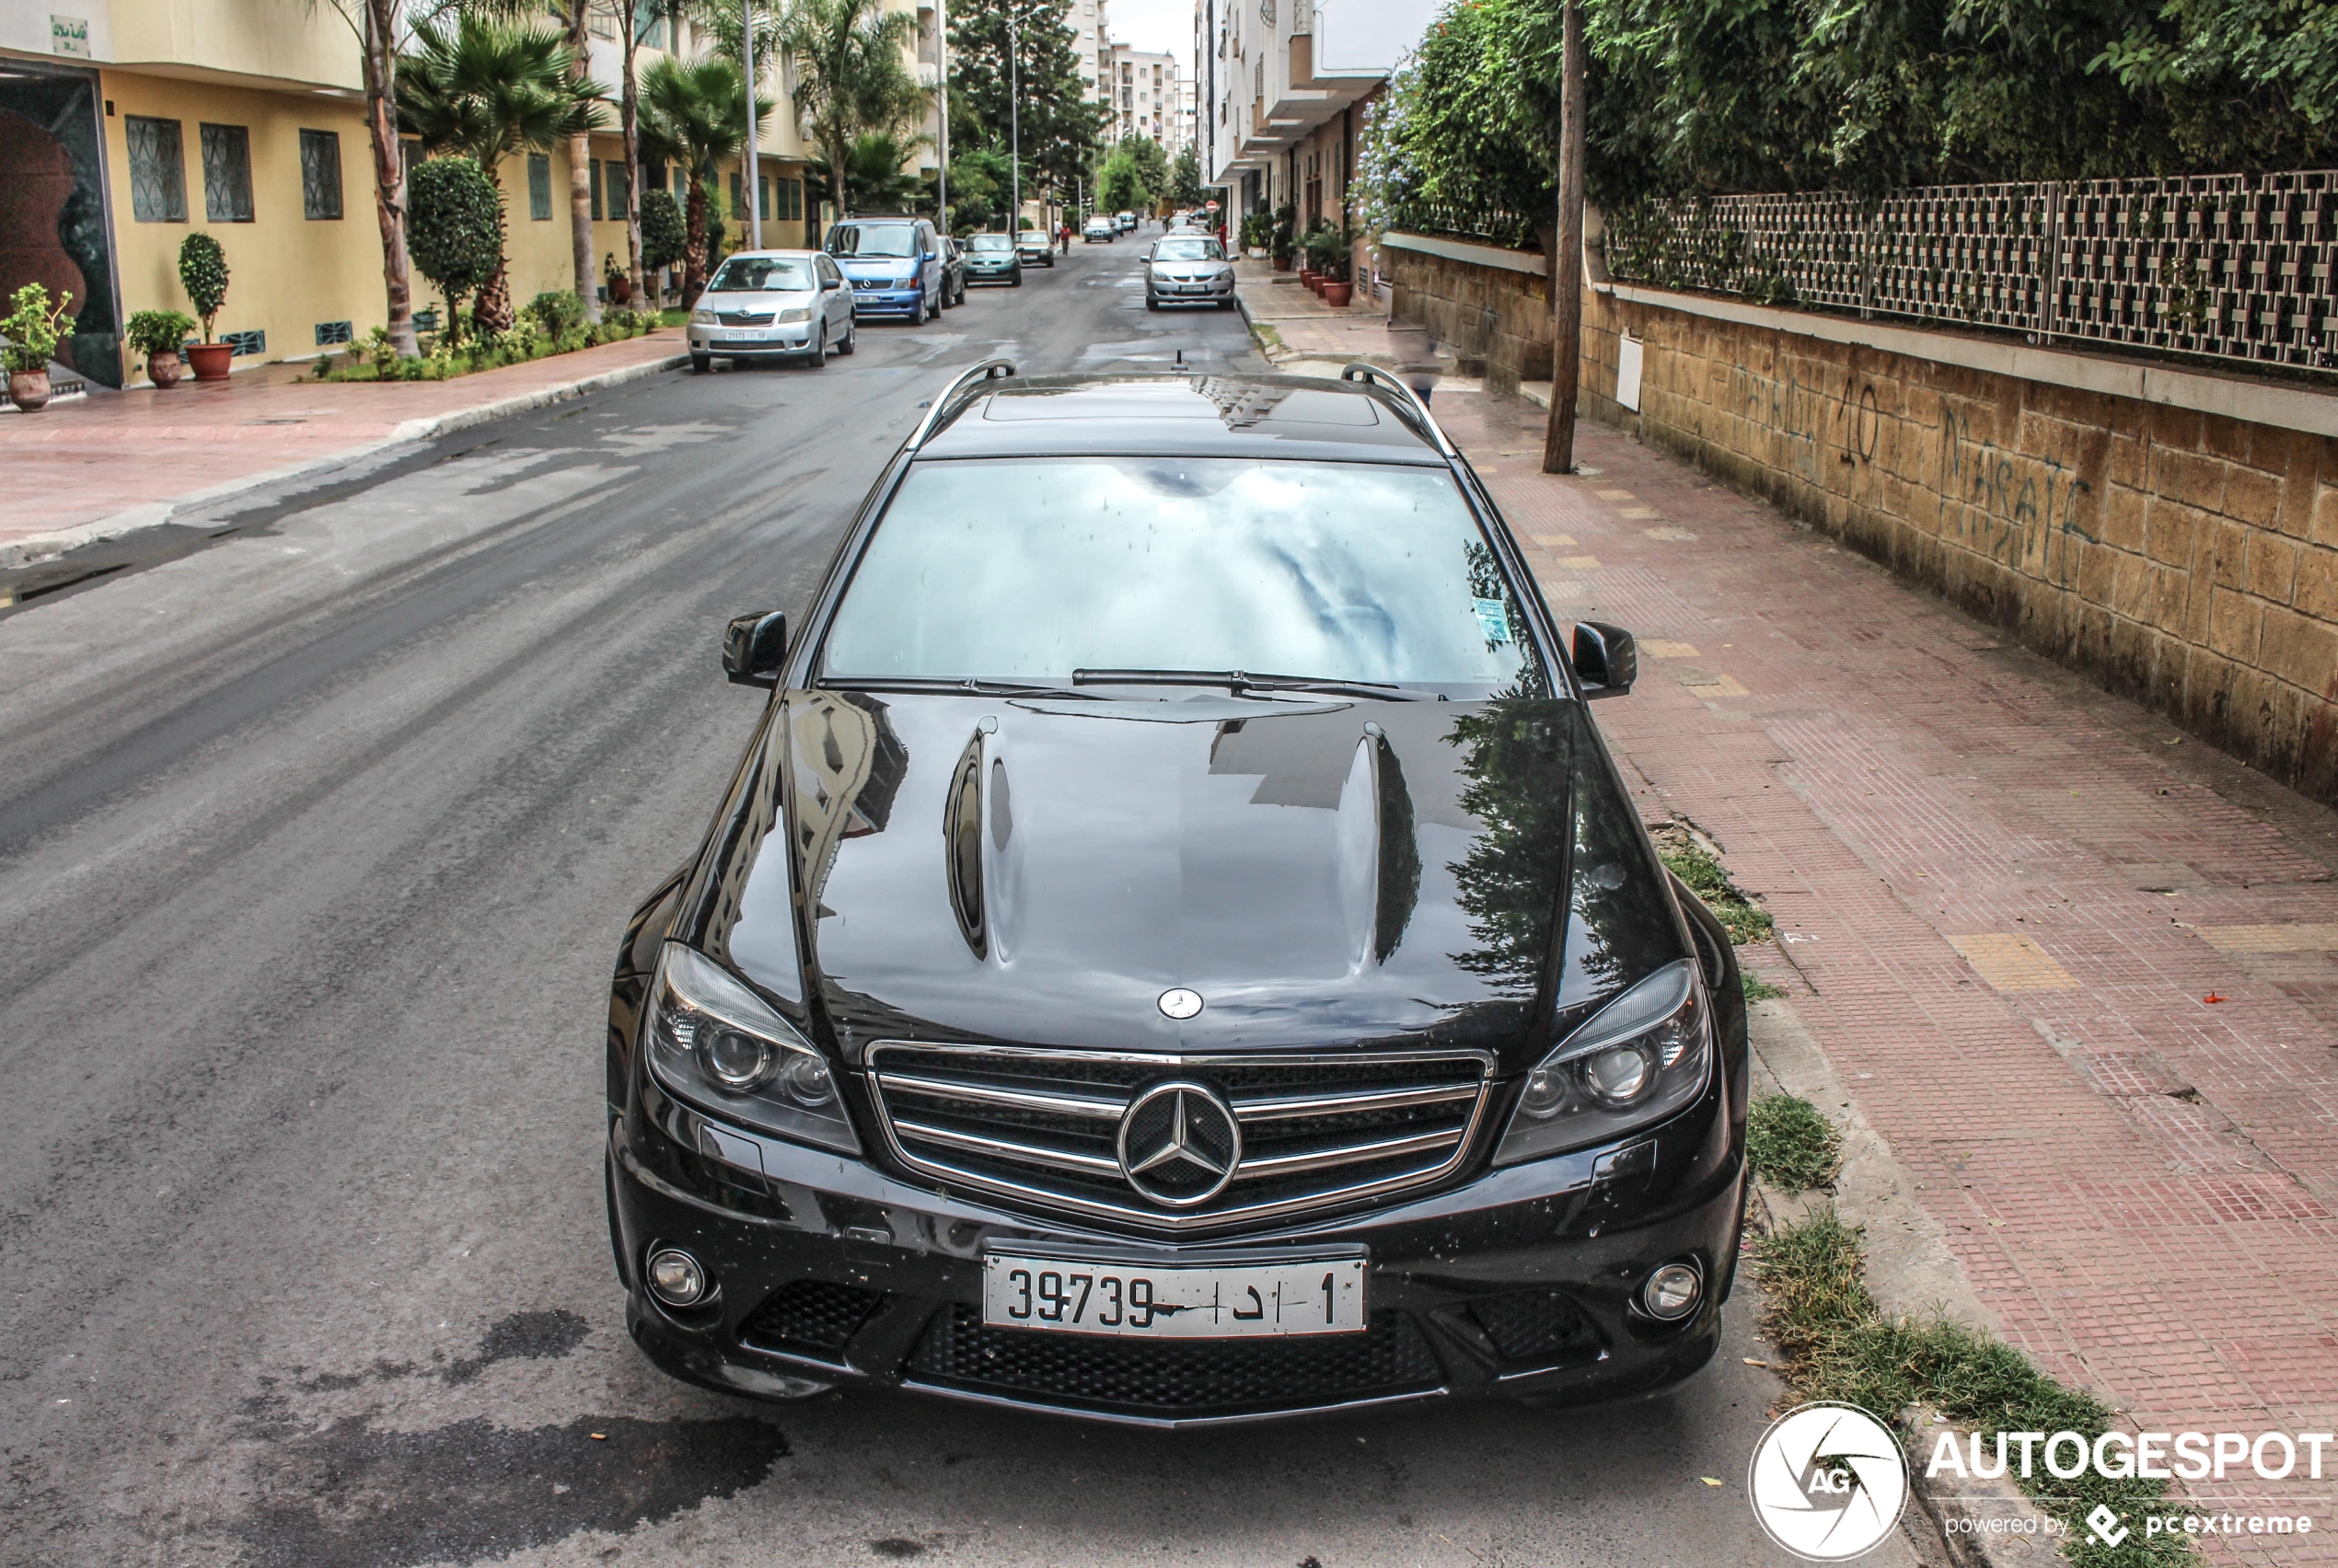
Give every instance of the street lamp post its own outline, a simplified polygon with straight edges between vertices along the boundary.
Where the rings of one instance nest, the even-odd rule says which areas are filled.
[[[1011,9],[1008,17],[1010,83],[1011,151],[1011,208],[1009,221],[1009,233],[1013,248],[1020,249],[1019,68],[1019,37],[1015,17]]]
[[[936,0],[936,46],[937,86],[940,98],[939,157],[937,176],[937,219],[940,229],[946,236],[953,227],[949,213],[947,184],[949,162],[949,121],[950,105],[948,77],[946,0]]]
[[[756,111],[756,83],[753,0],[742,0],[747,129],[745,166],[745,201],[747,207],[747,224],[750,249],[761,250],[759,168],[758,152],[758,124]]]

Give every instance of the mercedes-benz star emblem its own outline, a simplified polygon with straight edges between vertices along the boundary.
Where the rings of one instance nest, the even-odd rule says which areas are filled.
[[[1134,1191],[1162,1206],[1188,1207],[1204,1203],[1222,1191],[1233,1179],[1241,1159],[1241,1131],[1233,1112],[1216,1092],[1205,1085],[1183,1081],[1159,1084],[1140,1094],[1122,1115],[1117,1143],[1121,1171]]]
[[[1173,1020],[1183,1020],[1195,1017],[1203,1009],[1204,1002],[1202,997],[1193,990],[1180,987],[1164,991],[1158,999],[1158,1006],[1163,1014]]]

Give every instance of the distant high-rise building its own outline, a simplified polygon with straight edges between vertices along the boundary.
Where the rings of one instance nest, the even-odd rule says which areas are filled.
[[[1113,44],[1109,59],[1112,97],[1107,100],[1115,116],[1105,133],[1108,142],[1140,135],[1159,143],[1173,156],[1186,143],[1186,91],[1180,63],[1174,54],[1139,52],[1125,44]]]

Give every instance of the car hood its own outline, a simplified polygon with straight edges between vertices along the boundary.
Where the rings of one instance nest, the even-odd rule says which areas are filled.
[[[1591,741],[1578,704],[1527,698],[1477,703],[1271,702],[1208,697],[1179,702],[1117,702],[789,691],[779,701],[706,868],[692,940],[781,1000],[815,999],[848,1060],[874,1038],[954,1039],[1157,1051],[1478,1044],[1520,1068],[1548,1034],[1553,1004],[1572,1016],[1683,951],[1685,938],[1650,861],[1601,873],[1639,915],[1620,924],[1579,897],[1564,947],[1553,937],[1574,821],[1570,776]],[[1200,992],[1205,1010],[1182,1023],[1163,1016],[1156,998],[1174,986]],[[1645,847],[1627,801],[1618,801],[1625,833]]]
[[[834,260],[843,274],[851,279],[884,280],[908,277],[915,270],[915,258],[875,258],[835,257]]]
[[[710,291],[700,297],[700,307],[722,313],[766,313],[802,306],[810,303],[816,297],[816,290],[725,292],[719,294]]]

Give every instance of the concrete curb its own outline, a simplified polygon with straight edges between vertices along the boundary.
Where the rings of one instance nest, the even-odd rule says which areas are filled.
[[[1753,1094],[1795,1093],[1816,1106],[1842,1133],[1843,1157],[1832,1194],[1791,1193],[1757,1181],[1754,1190],[1754,1220],[1765,1234],[1831,1203],[1843,1223],[1861,1229],[1869,1289],[1883,1310],[1895,1316],[1945,1316],[2001,1338],[1999,1320],[1981,1302],[1947,1245],[1946,1231],[1916,1200],[1916,1182],[1865,1119],[1820,1046],[1787,1000],[1751,1003],[1749,1020],[1755,1057]],[[1927,1410],[1895,1412],[1906,1440],[1912,1497],[1929,1527],[1904,1518],[1903,1530],[1929,1529],[1919,1548],[1961,1568],[2060,1568],[2062,1527],[2043,1514],[2008,1478],[1991,1482],[1948,1475],[1933,1481],[1924,1473],[1941,1431],[1950,1430],[1967,1442],[1971,1435]]]
[[[182,509],[204,506],[277,483],[339,467],[394,447],[432,438],[677,369],[689,363],[689,353],[683,352],[487,403],[401,422],[388,436],[284,467],[226,481],[163,501],[144,503],[70,528],[32,536],[0,546],[0,570],[14,569],[54,558],[81,546],[167,523]]]

